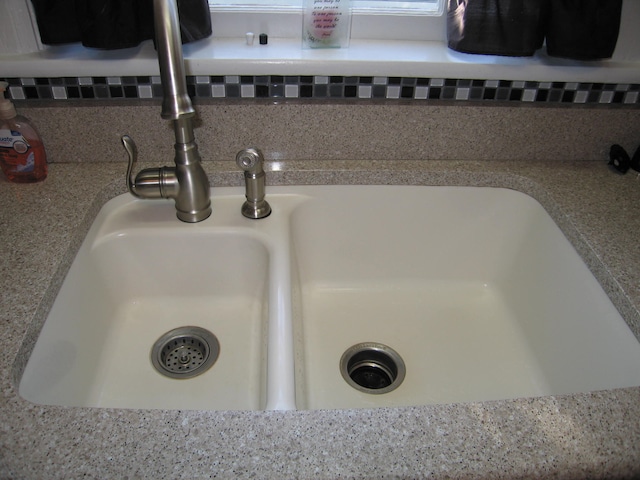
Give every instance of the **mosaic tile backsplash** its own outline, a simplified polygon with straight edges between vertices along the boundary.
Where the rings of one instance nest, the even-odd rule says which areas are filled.
[[[640,84],[623,84],[454,79],[432,78],[339,76],[189,76],[187,80],[189,93],[194,98],[244,99],[268,98],[339,100],[391,99],[422,100],[437,100],[485,102],[521,102],[543,104],[585,104],[640,105]],[[59,100],[96,99],[149,99],[162,97],[162,88],[159,77],[141,76],[110,77],[13,78],[4,78],[9,84],[9,98],[16,100],[31,100],[48,99]]]

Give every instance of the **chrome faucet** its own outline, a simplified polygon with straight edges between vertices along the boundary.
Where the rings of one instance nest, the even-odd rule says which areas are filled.
[[[133,180],[132,175],[133,166],[137,158],[137,149],[132,139],[125,134],[121,139],[129,157],[127,173],[127,185],[130,193],[139,198],[151,199],[158,198],[174,198],[178,218],[183,221],[193,223],[202,221],[211,215],[210,188],[208,178],[202,167],[194,134],[193,119],[195,112],[187,92],[178,13],[176,0],[154,0],[154,21],[161,79],[164,94],[161,118],[174,121],[175,145],[175,167],[163,167],[156,169],[143,169]]]

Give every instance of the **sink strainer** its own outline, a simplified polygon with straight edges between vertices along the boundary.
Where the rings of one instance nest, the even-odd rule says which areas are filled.
[[[214,364],[218,357],[220,349],[218,341],[214,334],[200,327],[187,326],[171,330],[158,339],[151,350],[151,360],[157,371],[166,376],[181,379],[190,378],[202,374]]]
[[[406,369],[404,362],[398,353],[390,347],[377,343],[367,342],[351,346],[342,356],[340,362],[340,371],[346,382],[354,388],[365,393],[376,394],[387,393],[397,388],[404,380]]]

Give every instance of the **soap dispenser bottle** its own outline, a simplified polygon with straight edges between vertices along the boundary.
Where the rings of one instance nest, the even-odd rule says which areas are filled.
[[[8,180],[18,183],[31,183],[44,180],[47,175],[47,166],[46,155],[42,140],[34,127],[27,118],[18,115],[12,102],[4,97],[4,92],[8,86],[7,82],[0,82],[0,167]]]

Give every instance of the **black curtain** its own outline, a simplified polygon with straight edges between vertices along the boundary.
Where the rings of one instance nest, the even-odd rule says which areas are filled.
[[[119,49],[137,46],[143,41],[154,37],[153,14],[153,0],[32,0],[42,43],[51,45],[81,42],[86,47],[102,49]],[[211,20],[207,0],[177,0],[183,44],[211,36]]]
[[[618,36],[622,6],[622,0],[448,0],[447,34],[449,47],[457,51],[468,53],[520,56],[531,56],[546,42],[548,55],[583,60],[593,60],[610,58],[614,51]]]

